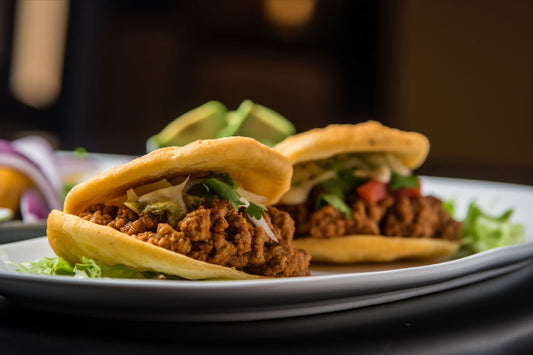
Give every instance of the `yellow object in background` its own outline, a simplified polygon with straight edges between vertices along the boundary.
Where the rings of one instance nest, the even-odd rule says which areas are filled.
[[[26,189],[33,186],[33,182],[24,174],[13,169],[5,167],[0,167],[0,207],[10,208],[15,213],[17,213],[19,209],[21,195]]]

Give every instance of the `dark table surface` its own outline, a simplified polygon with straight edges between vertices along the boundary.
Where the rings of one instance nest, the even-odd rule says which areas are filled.
[[[533,264],[507,274],[463,287],[401,301],[335,313],[277,320],[215,323],[160,323],[127,321],[63,315],[27,310],[0,296],[0,353],[78,353],[82,354],[103,353],[252,353],[366,353],[447,354],[533,354]]]

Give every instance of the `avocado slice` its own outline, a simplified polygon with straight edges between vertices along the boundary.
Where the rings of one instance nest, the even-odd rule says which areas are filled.
[[[261,105],[255,103],[250,100],[244,100],[235,112],[228,113],[228,124],[225,129],[226,133],[230,133],[235,136],[244,136],[251,137],[268,146],[272,146],[278,143],[290,135],[295,134],[295,128],[291,122],[281,115],[273,110]]]
[[[218,134],[226,125],[226,118],[227,108],[221,103],[217,101],[209,101],[201,106],[189,111],[173,120],[159,133],[147,139],[146,148],[148,152],[162,147],[171,146],[182,146],[199,139],[207,139],[216,138]]]
[[[226,114],[226,124],[217,134],[217,138],[234,136],[243,122],[246,118],[246,114],[243,114],[238,111],[228,111]]]

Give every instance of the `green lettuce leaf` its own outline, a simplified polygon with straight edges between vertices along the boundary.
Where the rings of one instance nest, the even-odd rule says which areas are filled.
[[[16,270],[18,272],[34,274],[45,275],[66,275],[73,276],[75,275],[74,268],[68,261],[62,258],[54,257],[44,257],[39,260],[27,263],[23,263],[15,264],[20,268]]]
[[[455,212],[455,205],[454,201],[450,200],[451,201],[447,201],[443,202],[442,207],[442,208],[452,216],[454,216]]]
[[[89,258],[82,257],[82,263],[75,264],[74,270],[79,277],[82,272],[90,278],[135,278],[137,279],[150,278],[152,277],[147,277],[146,272],[139,271],[126,266],[121,264],[111,266],[101,263]]]
[[[182,279],[176,276],[147,271],[139,271],[124,265],[116,265],[110,266],[83,256],[81,262],[72,264],[63,258],[59,257],[44,257],[35,261],[26,263],[20,263],[16,264],[18,267],[17,272],[39,275],[46,275],[51,276],[56,275],[75,276],[81,278],[117,278],[150,279],[156,278],[175,279]]]
[[[494,248],[521,243],[526,240],[524,225],[510,222],[513,213],[512,209],[507,210],[498,216],[490,215],[484,212],[475,202],[471,202],[468,208],[467,214],[463,221],[462,238],[462,243],[459,254],[466,255],[475,253]]]

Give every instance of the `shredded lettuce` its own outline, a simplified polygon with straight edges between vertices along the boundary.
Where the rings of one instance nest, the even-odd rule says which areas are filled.
[[[199,208],[199,206],[205,201],[202,197],[186,193],[183,193],[183,199],[187,208],[187,211],[190,211]]]
[[[462,256],[471,254],[498,247],[521,243],[526,240],[524,225],[510,222],[514,210],[509,209],[498,216],[490,215],[482,210],[475,202],[471,202],[468,208],[466,216],[463,221],[462,238],[462,243],[458,254]],[[453,211],[453,203],[445,203],[446,209]]]
[[[82,257],[80,262],[73,264],[69,262],[65,259],[60,257],[44,257],[32,262],[14,264],[18,266],[17,272],[39,275],[46,275],[51,276],[58,275],[71,276],[79,278],[113,278],[148,279],[160,278],[171,279],[182,279],[177,276],[164,274],[150,271],[139,271],[124,265],[116,265],[110,266],[86,257]]]
[[[153,187],[163,185],[164,187],[147,193],[139,197],[133,188],[127,191],[127,200],[124,204],[139,215],[143,215],[149,213],[156,215],[165,215],[167,221],[171,226],[175,227],[180,220],[184,218],[187,212],[187,206],[183,199],[183,191],[189,178],[178,185],[170,185],[166,180],[162,180],[156,183],[149,185]],[[146,189],[147,185],[141,187]]]
[[[16,270],[18,272],[34,274],[45,275],[66,275],[73,276],[75,275],[74,268],[68,261],[62,258],[54,257],[44,257],[40,259],[32,262],[27,263],[23,263],[15,264],[20,268]]]

